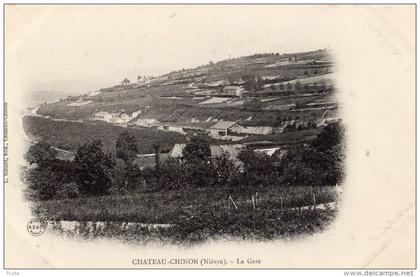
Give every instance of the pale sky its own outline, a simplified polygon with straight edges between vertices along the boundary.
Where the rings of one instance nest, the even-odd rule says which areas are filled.
[[[300,6],[298,8],[286,6],[181,6],[172,6],[18,6],[7,7],[6,22],[6,49],[9,59],[6,64],[20,75],[21,80],[51,81],[56,80],[96,80],[114,84],[126,77],[133,80],[139,75],[159,75],[174,70],[193,67],[226,58],[265,52],[290,53],[331,47],[334,40],[329,34],[332,28],[330,20],[337,8]]]

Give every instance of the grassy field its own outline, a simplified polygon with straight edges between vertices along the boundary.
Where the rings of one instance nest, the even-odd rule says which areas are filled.
[[[197,216],[203,211],[216,211],[221,212],[234,209],[232,204],[229,200],[230,195],[238,207],[238,211],[245,211],[252,210],[251,193],[246,193],[217,188],[202,188],[171,191],[147,192],[130,195],[115,195],[99,197],[89,197],[74,199],[38,201],[35,210],[47,219],[54,220],[103,221],[131,222],[165,224],[173,224],[183,219]],[[279,210],[281,206],[285,209],[313,205],[313,193],[315,193],[317,204],[325,203],[336,201],[338,195],[333,187],[291,187],[277,188],[273,187],[258,190],[257,207],[262,210]]]
[[[161,143],[162,152],[170,151],[175,143],[182,143],[186,141],[186,137],[181,134],[173,132],[166,132],[150,128],[126,128],[98,122],[60,122],[45,118],[26,116],[23,120],[23,126],[26,133],[38,140],[42,140],[58,148],[75,152],[78,146],[94,139],[100,139],[106,151],[115,152],[115,143],[119,134],[125,130],[127,130],[136,137],[139,150],[139,154],[154,153],[153,146],[154,143]]]
[[[278,188],[273,187],[260,190],[256,199],[256,210],[252,207],[251,194],[211,188],[189,190],[139,193],[132,195],[115,195],[101,197],[43,201],[35,202],[33,208],[36,215],[50,221],[106,222],[109,227],[93,235],[102,236],[120,237],[124,239],[139,241],[147,241],[153,239],[175,243],[185,243],[189,244],[212,239],[226,238],[233,239],[255,239],[259,240],[294,237],[298,235],[314,233],[325,229],[334,217],[335,209],[314,210],[310,209],[300,209],[296,207],[309,206],[313,204],[313,195],[315,194],[316,204],[327,203],[338,200],[339,196],[333,187],[300,187]],[[122,232],[120,227],[122,222],[149,224],[169,224],[172,228],[162,229],[137,228],[126,229]],[[228,196],[231,196],[238,208],[234,207]],[[90,235],[88,230],[84,230]]]
[[[47,115],[56,118],[84,119],[93,117],[94,113],[98,111],[103,111],[112,112],[118,109],[124,109],[128,114],[139,110],[147,106],[151,106],[155,109],[159,108],[166,109],[175,107],[178,105],[188,105],[197,103],[198,101],[191,98],[174,99],[159,97],[147,97],[136,95],[131,95],[118,98],[113,98],[105,99],[101,101],[95,100],[91,103],[85,106],[79,107],[67,106],[74,101],[67,100],[46,105],[42,105],[37,112],[42,115]]]
[[[261,135],[257,135],[249,136],[243,140],[245,141],[243,142],[265,141],[263,140],[273,141],[280,144],[295,143],[299,143],[308,142],[316,138],[316,136],[320,134],[322,129],[318,128],[317,129],[313,129],[303,130],[291,132],[286,132],[278,134]]]

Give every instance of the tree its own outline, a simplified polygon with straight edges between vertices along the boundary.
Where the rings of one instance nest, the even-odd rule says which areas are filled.
[[[237,165],[230,159],[230,156],[228,152],[224,152],[219,156],[214,159],[213,163],[214,169],[216,173],[216,183],[220,186],[227,186],[232,185],[233,181],[237,179],[239,173],[239,169]]]
[[[161,145],[159,143],[155,143],[154,145],[153,143],[153,148],[155,152],[155,169],[157,176],[159,176],[160,170],[160,159]]]
[[[102,142],[99,140],[93,140],[92,142],[81,145],[77,150],[74,160],[74,167],[76,179],[76,183],[78,186],[80,192],[84,195],[104,195],[108,193],[108,190],[111,185],[112,170],[115,165],[115,162],[111,155],[103,152],[102,147]]]
[[[245,102],[244,106],[246,109],[253,110],[257,110],[261,109],[262,104],[260,99],[256,98],[252,98],[252,99],[246,102]]]
[[[298,81],[297,81],[294,86],[296,92],[300,92],[302,87],[300,82]]]
[[[56,159],[58,152],[54,149],[51,146],[51,145],[45,142],[41,141],[31,146],[28,151],[25,155],[25,159],[27,160],[30,165],[35,164],[39,166],[47,165],[48,164],[53,163]]]
[[[280,91],[284,90],[284,85],[281,81],[281,83],[279,83],[278,88]]]
[[[264,82],[261,76],[259,75],[251,74],[247,74],[241,77],[241,79],[244,81],[244,86],[245,90],[250,91],[256,91],[261,89],[264,84]]]
[[[112,171],[112,186],[113,190],[122,194],[129,192],[135,191],[141,183],[142,173],[136,164],[130,163],[131,162],[126,162],[121,159],[117,159],[115,166]]]
[[[63,199],[74,199],[79,197],[79,191],[76,183],[72,182],[70,183],[66,183],[62,184],[55,194],[56,198]]]
[[[314,149],[310,147],[297,147],[293,149],[290,149],[286,155],[283,159],[282,164],[282,173],[284,180],[287,185],[312,186],[318,186],[323,185],[323,174],[319,165],[318,162],[319,157]]]
[[[121,81],[122,86],[123,85],[127,85],[130,84],[130,80],[126,78],[125,79]]]
[[[116,157],[125,161],[126,162],[132,162],[137,156],[138,151],[138,147],[137,142],[135,137],[127,131],[122,131],[124,132],[120,133],[117,139],[116,144]]]
[[[281,171],[286,183],[290,185],[303,185],[310,186],[333,185],[340,184],[343,178],[344,158],[344,151],[342,142],[344,134],[343,127],[338,123],[333,123],[326,126],[318,137],[308,146],[291,149],[282,160],[282,167]]]
[[[213,184],[215,176],[214,170],[212,166],[211,155],[211,151],[209,143],[206,139],[196,136],[192,137],[183,150],[183,156],[185,168],[185,179],[187,184],[196,187],[204,187]]]
[[[115,191],[119,192],[123,194],[127,191],[126,174],[126,162],[120,159],[117,159],[114,167],[112,173],[112,183],[113,191]]]
[[[238,158],[243,164],[243,168],[242,179],[241,183],[249,190],[255,191],[258,187],[271,185],[277,183],[277,172],[274,165],[273,161],[270,156],[263,153],[256,153],[251,149],[247,149],[240,152]]]
[[[210,160],[211,156],[211,151],[209,142],[205,139],[198,136],[193,136],[190,140],[186,145],[182,152],[184,160],[188,162],[190,161],[197,160],[201,160],[206,162]]]
[[[26,175],[26,179],[28,183],[28,195],[31,199],[44,200],[48,200],[53,199],[56,194],[59,184],[56,177],[55,172],[51,168],[47,167],[37,167],[29,169]]]
[[[323,92],[325,91],[327,87],[326,82],[325,80],[321,80],[319,83],[319,85],[317,87],[317,91],[319,92]]]
[[[147,185],[151,185],[156,184],[156,176],[154,168],[149,166],[147,166],[142,169],[142,176],[144,179]]]
[[[261,90],[263,88],[264,82],[264,81],[261,75],[257,74],[259,75],[256,75],[256,90]]]
[[[233,76],[229,76],[228,79],[229,86],[230,85],[234,85],[235,84],[235,80]]]
[[[141,183],[141,179],[142,175],[141,171],[137,165],[135,164],[130,164],[130,163],[126,165],[126,187],[127,191],[134,191]]]
[[[55,159],[49,163],[37,163],[36,167],[32,167],[28,169],[26,173],[25,178],[28,184],[28,196],[33,199],[42,200],[48,200],[60,197],[59,194],[67,185],[72,183],[74,179],[73,166],[71,161],[67,161]]]
[[[183,162],[177,159],[170,157],[161,164],[158,182],[161,189],[169,190],[178,189],[183,187],[185,181],[189,181],[185,173],[185,166]]]
[[[44,142],[38,142],[30,147],[25,156],[26,159],[30,165],[37,165],[28,169],[26,173],[26,179],[28,183],[28,191],[31,198],[42,200],[47,200],[55,198],[60,190],[65,186],[74,180],[73,166],[71,161],[66,161],[57,159],[57,151],[48,144]]]
[[[342,142],[344,135],[344,129],[341,123],[339,122],[333,122],[324,127],[320,134],[317,137],[312,143],[311,146],[315,148],[317,151],[324,152],[332,149],[336,146],[338,145],[342,146]]]
[[[28,183],[28,188],[29,196],[34,199],[43,200],[48,200],[56,198],[61,190],[69,184],[73,182],[74,176],[72,162],[68,161],[58,160],[58,159],[53,162],[47,164],[45,163],[37,164],[37,166],[28,170],[26,175],[26,179]]]

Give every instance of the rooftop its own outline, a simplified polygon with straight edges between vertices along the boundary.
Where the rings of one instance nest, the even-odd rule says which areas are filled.
[[[219,121],[218,122],[209,128],[214,129],[227,129],[231,127],[236,124],[237,124],[237,122],[227,121],[226,121],[221,120]]]

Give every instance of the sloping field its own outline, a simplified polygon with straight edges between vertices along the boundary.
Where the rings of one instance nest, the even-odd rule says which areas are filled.
[[[69,151],[75,152],[78,146],[95,139],[101,140],[106,151],[115,152],[115,143],[119,134],[124,131],[127,130],[136,137],[137,142],[139,149],[139,153],[143,154],[154,153],[153,144],[157,143],[161,144],[162,153],[170,150],[175,143],[185,143],[186,137],[179,133],[162,131],[151,128],[126,128],[99,122],[72,122],[62,121],[58,122],[53,120],[39,117],[25,116],[23,122],[23,126],[26,133],[38,140],[42,140],[50,144],[55,147]]]
[[[223,103],[228,101],[232,99],[232,98],[217,97],[213,97],[211,98],[199,103],[201,105],[210,104],[214,104]]]
[[[283,84],[288,84],[286,83],[294,84],[298,81],[302,84],[309,84],[322,81],[323,80],[335,80],[336,78],[336,73],[327,73],[329,74],[324,74],[313,76],[301,78],[298,78],[288,82],[283,82]]]

